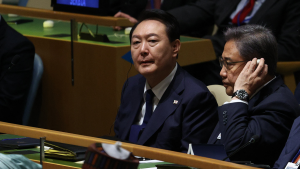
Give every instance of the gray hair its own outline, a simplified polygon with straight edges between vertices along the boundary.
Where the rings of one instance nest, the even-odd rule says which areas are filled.
[[[271,30],[260,25],[242,25],[244,26],[229,28],[224,33],[226,42],[227,41],[233,40],[234,41],[241,56],[247,60],[251,60],[254,58],[265,58],[265,64],[269,65],[268,66],[268,74],[273,75],[276,73],[277,62],[278,56],[277,42]]]

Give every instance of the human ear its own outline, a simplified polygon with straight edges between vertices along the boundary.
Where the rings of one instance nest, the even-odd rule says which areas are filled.
[[[173,56],[177,57],[178,52],[180,51],[181,43],[179,39],[177,39],[172,42],[172,46]]]

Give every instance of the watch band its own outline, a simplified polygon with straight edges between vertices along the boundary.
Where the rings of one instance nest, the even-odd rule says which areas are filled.
[[[231,98],[236,97],[241,100],[247,101],[248,103],[249,99],[249,96],[247,92],[243,89],[241,89],[236,91],[235,91],[232,96],[233,97]]]

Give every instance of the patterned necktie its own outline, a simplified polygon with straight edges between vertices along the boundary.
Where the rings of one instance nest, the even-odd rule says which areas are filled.
[[[255,2],[255,0],[250,0],[248,4],[239,12],[236,15],[232,20],[232,23],[238,25],[239,27],[242,23],[243,25],[243,22],[248,14],[251,12],[254,6]]]

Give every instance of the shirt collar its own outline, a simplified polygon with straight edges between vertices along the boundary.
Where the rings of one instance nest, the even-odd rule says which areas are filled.
[[[175,67],[169,75],[158,84],[154,87],[152,89],[153,92],[158,99],[159,100],[160,100],[165,91],[173,79],[177,70],[177,62]],[[145,100],[146,91],[149,89],[151,89],[147,81],[146,82],[144,89],[144,98]]]
[[[277,77],[275,75],[275,77],[266,83],[258,89],[256,91],[250,98],[249,100],[253,98],[260,90],[272,81]]]

